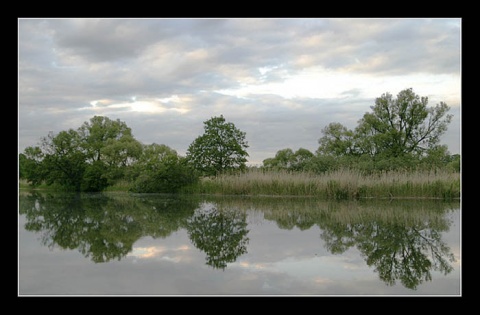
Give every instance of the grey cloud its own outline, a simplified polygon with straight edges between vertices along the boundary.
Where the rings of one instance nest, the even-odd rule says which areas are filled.
[[[96,62],[109,61],[125,58],[131,58],[137,56],[151,41],[154,36],[161,35],[161,28],[150,27],[151,25],[149,20],[125,19],[75,19],[71,20],[54,20],[52,23],[55,28],[55,32],[54,39],[60,49],[64,49],[68,54],[79,55],[87,60]]]
[[[264,83],[280,82],[314,65],[331,70],[383,76],[387,81],[390,74],[407,75],[419,72],[438,74],[460,74],[460,21],[449,19],[328,19],[318,18],[296,19],[268,19],[25,19],[19,21],[19,151],[36,142],[38,136],[45,136],[49,130],[60,131],[71,127],[76,128],[97,113],[90,105],[91,101],[104,99],[116,103],[126,102],[134,96],[138,99],[166,98],[175,95],[190,100],[184,104],[191,110],[184,115],[170,110],[157,114],[133,113],[127,108],[115,109],[103,107],[103,113],[113,119],[120,118],[130,126],[140,142],[148,143],[153,142],[167,144],[182,154],[203,128],[203,121],[215,115],[223,114],[247,133],[250,149],[251,160],[261,161],[286,147],[316,149],[321,129],[331,122],[340,122],[351,129],[373,103],[374,99],[361,99],[362,89],[347,85],[337,99],[313,99],[305,98],[287,99],[273,95],[250,95],[240,98],[218,94],[220,90],[235,90],[247,83],[256,85]],[[460,129],[459,119],[452,127],[453,140]],[[395,94],[399,91],[383,91]]]

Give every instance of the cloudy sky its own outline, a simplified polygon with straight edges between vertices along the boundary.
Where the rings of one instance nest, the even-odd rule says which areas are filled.
[[[18,19],[18,149],[20,154],[26,147],[37,145],[41,137],[69,129],[76,129],[96,115],[124,121],[131,129],[135,138],[145,144],[165,144],[184,156],[189,145],[204,132],[204,121],[220,115],[246,133],[250,165],[261,165],[263,160],[286,148],[316,150],[324,127],[334,121],[352,129],[382,94],[389,93],[395,96],[403,89],[412,88],[415,93],[429,98],[429,107],[444,101],[451,107],[452,122],[442,140],[452,154],[461,152],[461,42],[462,20],[458,18],[279,18],[111,19]]]

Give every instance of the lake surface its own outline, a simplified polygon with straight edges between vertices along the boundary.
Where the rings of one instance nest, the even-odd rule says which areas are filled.
[[[21,191],[19,195],[18,238],[18,296],[286,296],[462,296],[461,261],[461,207],[459,201],[449,203],[427,200],[372,200],[335,202],[302,197],[172,196],[168,195],[116,193],[73,194],[27,192]]]

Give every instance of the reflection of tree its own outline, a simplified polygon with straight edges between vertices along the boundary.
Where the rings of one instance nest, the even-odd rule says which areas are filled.
[[[311,220],[311,216],[305,214],[305,213],[290,211],[280,216],[278,214],[274,216],[278,227],[284,229],[291,230],[296,227],[303,231],[312,228],[315,223]],[[270,216],[266,216],[267,219]]]
[[[324,219],[322,226],[323,232],[321,238],[325,241],[327,249],[336,254],[346,251],[349,247],[356,246],[365,257],[368,266],[374,266],[379,275],[380,279],[389,285],[394,285],[397,279],[406,287],[414,290],[424,281],[432,281],[431,270],[436,270],[448,275],[454,268],[448,263],[456,260],[448,247],[441,239],[441,232],[448,229],[448,225],[443,221],[425,221],[417,220],[408,224],[404,221],[398,220],[387,222],[380,220],[365,220],[360,222],[342,223]]]
[[[124,258],[132,249],[134,243],[142,236],[165,237],[182,226],[198,205],[194,200],[181,202],[176,198],[137,198],[129,196],[124,197],[104,194],[73,194],[69,193],[43,194],[35,193],[33,194],[19,196],[19,208],[20,214],[24,214],[27,221],[25,225],[26,230],[42,233],[42,244],[52,248],[56,246],[67,249],[77,249],[86,257],[90,257],[96,263]]]
[[[359,202],[349,202],[343,203],[304,198],[272,198],[236,199],[226,198],[216,202],[219,206],[232,208],[251,209],[262,212],[265,219],[275,221],[280,228],[291,229],[295,227],[304,230],[316,224],[322,229],[321,237],[325,242],[326,248],[334,254],[340,254],[352,247],[357,247],[365,258],[367,264],[374,267],[380,279],[389,285],[394,285],[398,279],[406,288],[415,289],[424,281],[432,281],[431,271],[435,270],[447,274],[454,270],[450,264],[455,258],[446,244],[442,241],[441,233],[449,229],[450,224],[444,215],[450,210],[459,208],[459,204],[450,204],[421,200],[410,200]]]
[[[454,261],[454,257],[447,245],[441,241],[441,236],[438,230],[429,229],[428,226],[418,226],[408,228],[395,224],[374,227],[372,224],[364,234],[364,241],[358,244],[359,249],[367,256],[367,264],[370,266],[375,265],[381,279],[390,285],[394,284],[396,279],[400,279],[403,285],[408,288],[414,289],[424,281],[431,281],[432,277],[430,271],[431,269],[440,271],[446,274],[450,273],[453,269],[447,260]]]
[[[247,228],[246,215],[243,211],[235,210],[218,210],[214,207],[208,208],[202,207],[188,220],[187,229],[192,243],[198,248],[207,254],[206,260],[206,264],[219,269],[225,269],[228,262],[233,262],[241,255],[247,252],[246,246],[249,240],[247,236],[248,232]]]

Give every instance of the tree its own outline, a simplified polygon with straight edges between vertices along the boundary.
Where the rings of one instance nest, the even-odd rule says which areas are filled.
[[[359,140],[367,136],[370,149],[368,151],[374,154],[392,157],[401,157],[405,155],[411,155],[419,157],[429,152],[429,150],[435,150],[439,144],[441,135],[445,133],[453,115],[446,114],[450,109],[445,102],[441,102],[434,107],[428,107],[428,97],[420,97],[410,88],[399,92],[395,100],[390,93],[386,93],[376,100],[371,113],[366,113],[360,121],[356,131]]]
[[[286,149],[278,150],[274,158],[268,158],[263,161],[263,166],[268,169],[289,169],[294,160],[294,154],[293,150],[289,148],[284,148]]]
[[[43,155],[41,150],[39,146],[34,147],[30,146],[25,149],[24,152],[19,154],[19,176],[21,179],[25,179],[29,182],[35,187],[42,183],[43,177],[41,170],[41,163],[43,159]]]
[[[289,148],[278,150],[274,158],[268,158],[263,161],[263,167],[267,169],[280,169],[298,171],[304,171],[307,165],[311,160],[314,156],[312,152],[304,148],[299,148],[297,151],[293,152],[293,150]]]
[[[85,123],[77,130],[82,140],[82,147],[85,151],[87,158],[87,162],[99,165],[103,164],[104,169],[103,176],[107,178],[111,182],[123,177],[127,167],[137,160],[142,151],[142,144],[133,137],[132,132],[125,122],[118,120],[111,120],[110,118],[102,116],[95,116]]]
[[[165,145],[153,143],[152,145],[143,145],[143,151],[137,162],[133,167],[131,176],[133,183],[130,191],[148,193],[176,193],[182,187],[195,182],[197,178],[193,171],[185,161],[185,159],[179,156],[176,151]]]
[[[332,123],[323,130],[324,136],[319,141],[318,155],[330,155],[350,162],[352,157],[368,157],[378,166],[391,168],[398,167],[412,167],[420,160],[430,156],[430,160],[440,161],[444,158],[439,153],[443,152],[448,155],[448,151],[439,144],[440,138],[445,132],[453,116],[447,113],[449,109],[446,103],[442,102],[433,107],[428,107],[428,98],[417,96],[410,87],[398,93],[396,98],[387,92],[375,100],[375,105],[371,107],[372,111],[364,114],[363,118],[359,120],[358,125],[353,131],[338,123]]]
[[[55,135],[51,133],[47,136],[42,138],[39,146],[26,148],[24,154],[20,156],[21,175],[34,185],[44,182],[48,185],[57,184],[68,190],[85,191],[100,191],[112,184],[114,180],[122,177],[126,168],[135,161],[141,152],[142,148],[141,144],[133,138],[131,131],[124,122],[111,120],[107,117],[95,116],[89,122],[85,122],[81,127],[76,130],[70,129],[66,131],[62,131]]]
[[[68,131],[62,131],[55,135],[51,133],[46,137],[42,138],[40,147],[43,157],[40,167],[38,168],[39,174],[47,185],[58,184],[68,190],[80,191],[84,173],[87,167],[86,157],[81,147],[81,140],[77,132],[70,128]]]
[[[247,150],[248,144],[245,139],[246,133],[236,128],[234,124],[226,121],[222,114],[221,116],[212,118],[204,122],[204,134],[196,138],[189,146],[186,155],[187,161],[192,164],[195,169],[199,171],[204,175],[216,175],[226,170],[241,169],[245,169],[248,155]]]
[[[303,148],[299,148],[294,154],[294,160],[291,166],[292,169],[296,171],[305,171],[307,167],[307,166],[311,161],[314,156],[312,152],[307,149]]]
[[[341,124],[337,122],[335,123],[331,123],[326,127],[322,131],[324,135],[319,141],[320,146],[317,150],[317,154],[326,155],[332,155],[336,157],[353,154],[355,152],[354,150],[353,139],[354,133]]]

